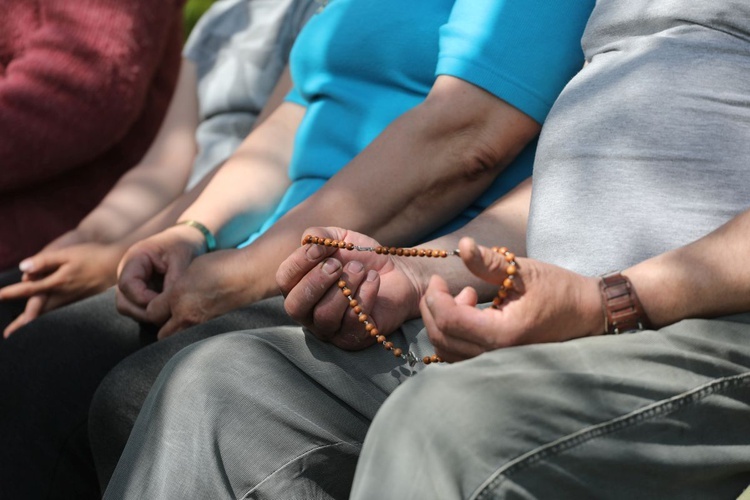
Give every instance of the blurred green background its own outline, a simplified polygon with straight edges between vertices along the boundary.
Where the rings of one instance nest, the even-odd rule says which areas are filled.
[[[185,36],[186,38],[202,14],[213,4],[215,0],[188,0],[185,6],[184,12],[185,32]]]

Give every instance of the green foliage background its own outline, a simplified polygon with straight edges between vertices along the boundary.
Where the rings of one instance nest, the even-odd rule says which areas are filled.
[[[185,36],[186,38],[198,20],[209,7],[213,4],[215,0],[188,0],[184,8]]]

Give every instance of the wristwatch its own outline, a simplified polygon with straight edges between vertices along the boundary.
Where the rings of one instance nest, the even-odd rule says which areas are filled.
[[[647,329],[651,328],[651,323],[640,302],[630,280],[618,272],[601,276],[600,282],[600,289],[602,297],[602,306],[605,319],[605,329],[607,334],[619,334]]]

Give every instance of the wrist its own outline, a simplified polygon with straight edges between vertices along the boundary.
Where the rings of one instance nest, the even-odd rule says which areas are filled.
[[[178,221],[174,226],[184,226],[192,228],[200,233],[203,237],[205,253],[209,253],[215,251],[217,247],[216,239],[213,233],[204,224],[192,219]]]
[[[203,255],[207,253],[207,248],[205,239],[202,233],[194,228],[186,225],[178,225],[176,224],[165,229],[163,232],[168,234],[179,244],[184,245],[190,248],[190,252],[193,256],[193,258]]]
[[[599,287],[601,294],[602,315],[604,320],[604,334],[617,334],[650,329],[652,324],[640,301],[639,297],[630,279],[619,272],[615,272],[599,277]]]
[[[598,336],[606,333],[606,325],[605,312],[603,307],[602,298],[600,287],[600,279],[597,277],[585,277],[586,281],[579,298],[582,309],[580,317],[585,319],[584,323],[586,336]]]

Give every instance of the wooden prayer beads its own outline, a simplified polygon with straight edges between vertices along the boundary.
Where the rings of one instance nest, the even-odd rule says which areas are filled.
[[[443,361],[438,355],[426,356],[420,359],[410,351],[404,353],[402,349],[397,347],[384,336],[378,330],[359,302],[353,297],[353,293],[344,279],[338,280],[338,286],[358,319],[364,326],[369,335],[373,338],[387,350],[392,352],[395,357],[405,359],[411,367],[420,361],[426,365]],[[459,250],[450,251],[416,248],[385,247],[384,246],[372,247],[357,246],[352,243],[328,238],[306,235],[302,241],[302,245],[312,244],[354,251],[372,252],[383,255],[389,255],[407,257],[445,258],[449,256],[459,256]],[[493,251],[503,256],[507,264],[505,271],[507,275],[493,301],[492,308],[498,308],[508,296],[510,291],[514,289],[515,281],[519,267],[515,260],[515,255],[505,247],[492,247]]]

